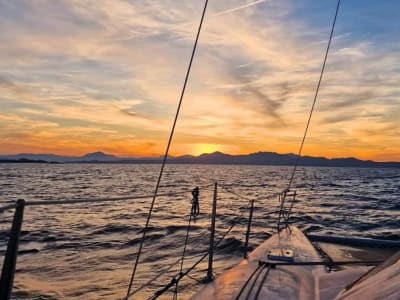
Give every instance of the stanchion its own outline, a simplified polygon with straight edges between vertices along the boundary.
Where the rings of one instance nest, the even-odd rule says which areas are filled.
[[[19,199],[16,203],[16,208],[13,221],[9,239],[5,256],[1,275],[0,284],[0,300],[10,300],[11,296],[16,265],[17,256],[18,252],[19,239],[22,225],[24,209],[25,205],[25,200]]]
[[[248,221],[248,225],[247,227],[245,243],[244,248],[244,258],[246,258],[248,257],[247,252],[248,248],[248,244],[250,232],[252,220],[253,213],[254,207],[254,200],[252,200],[250,201],[251,205],[250,208],[250,213]]]
[[[210,233],[210,238],[209,255],[208,253],[209,259],[207,275],[207,276],[204,280],[204,282],[209,282],[213,281],[214,278],[213,273],[213,255],[214,245],[215,225],[216,214],[217,198],[217,183],[215,183],[214,188],[214,195],[213,200],[212,215]]]

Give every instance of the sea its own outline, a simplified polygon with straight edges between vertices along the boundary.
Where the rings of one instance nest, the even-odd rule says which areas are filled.
[[[94,201],[74,204],[27,206],[25,210],[12,299],[122,299],[126,293],[160,169],[160,165],[146,164],[0,164],[0,206],[5,206],[19,199],[30,201],[59,201],[79,199],[125,198],[106,202]],[[196,263],[209,248],[212,201],[216,190],[217,206],[215,240],[219,242],[214,253],[213,271],[215,276],[239,263],[243,259],[250,200],[254,200],[254,211],[249,241],[249,251],[276,232],[279,206],[278,194],[287,187],[292,167],[280,166],[218,165],[166,165],[141,255],[131,290],[135,293],[131,299],[147,299],[168,284],[179,272],[187,232],[188,240],[181,270],[186,271]],[[294,178],[293,186],[296,196],[290,221],[308,234],[331,235],[400,240],[400,169],[299,167]],[[197,265],[190,274],[178,283],[178,299],[187,299],[200,288],[207,272],[207,257]],[[0,214],[0,251],[3,258],[14,211],[10,210]],[[188,226],[192,200],[191,189],[199,187],[200,215]],[[172,300],[174,287],[159,298]]]

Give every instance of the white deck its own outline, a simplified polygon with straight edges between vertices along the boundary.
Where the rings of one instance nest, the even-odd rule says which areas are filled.
[[[278,235],[274,235],[257,248],[250,254],[248,259],[243,260],[239,265],[222,274],[212,282],[206,285],[196,294],[191,298],[192,300],[209,299],[217,299],[221,300],[236,299],[283,299],[287,300],[294,299],[334,299],[342,289],[368,271],[371,267],[356,267],[345,271],[327,273],[323,266],[278,266],[275,268],[268,269],[268,267],[261,268],[259,272],[254,273],[259,265],[259,261],[265,261],[279,263],[268,259],[268,252],[273,249],[289,249],[294,251],[294,262],[322,261],[318,253],[310,242],[300,230],[293,226],[291,231],[285,230]],[[254,272],[252,279],[246,285],[246,283]]]

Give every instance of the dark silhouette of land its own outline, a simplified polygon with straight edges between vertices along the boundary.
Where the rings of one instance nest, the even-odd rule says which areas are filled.
[[[24,158],[19,158],[21,159],[0,159],[0,163],[49,163],[49,162],[42,160],[36,160]]]
[[[259,152],[241,155],[231,155],[218,152],[207,154],[202,154],[198,156],[186,155],[168,158],[168,163],[181,164],[227,164],[250,165],[266,165],[291,166],[295,163],[297,156],[294,154],[281,154],[273,152]],[[56,155],[52,154],[28,154],[6,155],[0,155],[0,163],[127,163],[135,163],[139,164],[148,163],[161,163],[162,157],[151,158],[147,157],[118,157],[100,152],[96,152],[77,157]],[[400,168],[400,162],[376,162],[369,160],[362,160],[355,158],[337,158],[331,159],[320,157],[302,156],[299,161],[299,166],[350,167],[363,167],[386,168]]]

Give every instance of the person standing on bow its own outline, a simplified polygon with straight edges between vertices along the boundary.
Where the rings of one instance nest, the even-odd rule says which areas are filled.
[[[199,215],[200,211],[199,202],[199,187],[195,187],[192,191],[191,194],[192,192],[193,199],[192,197],[192,202],[191,215],[195,218]]]

